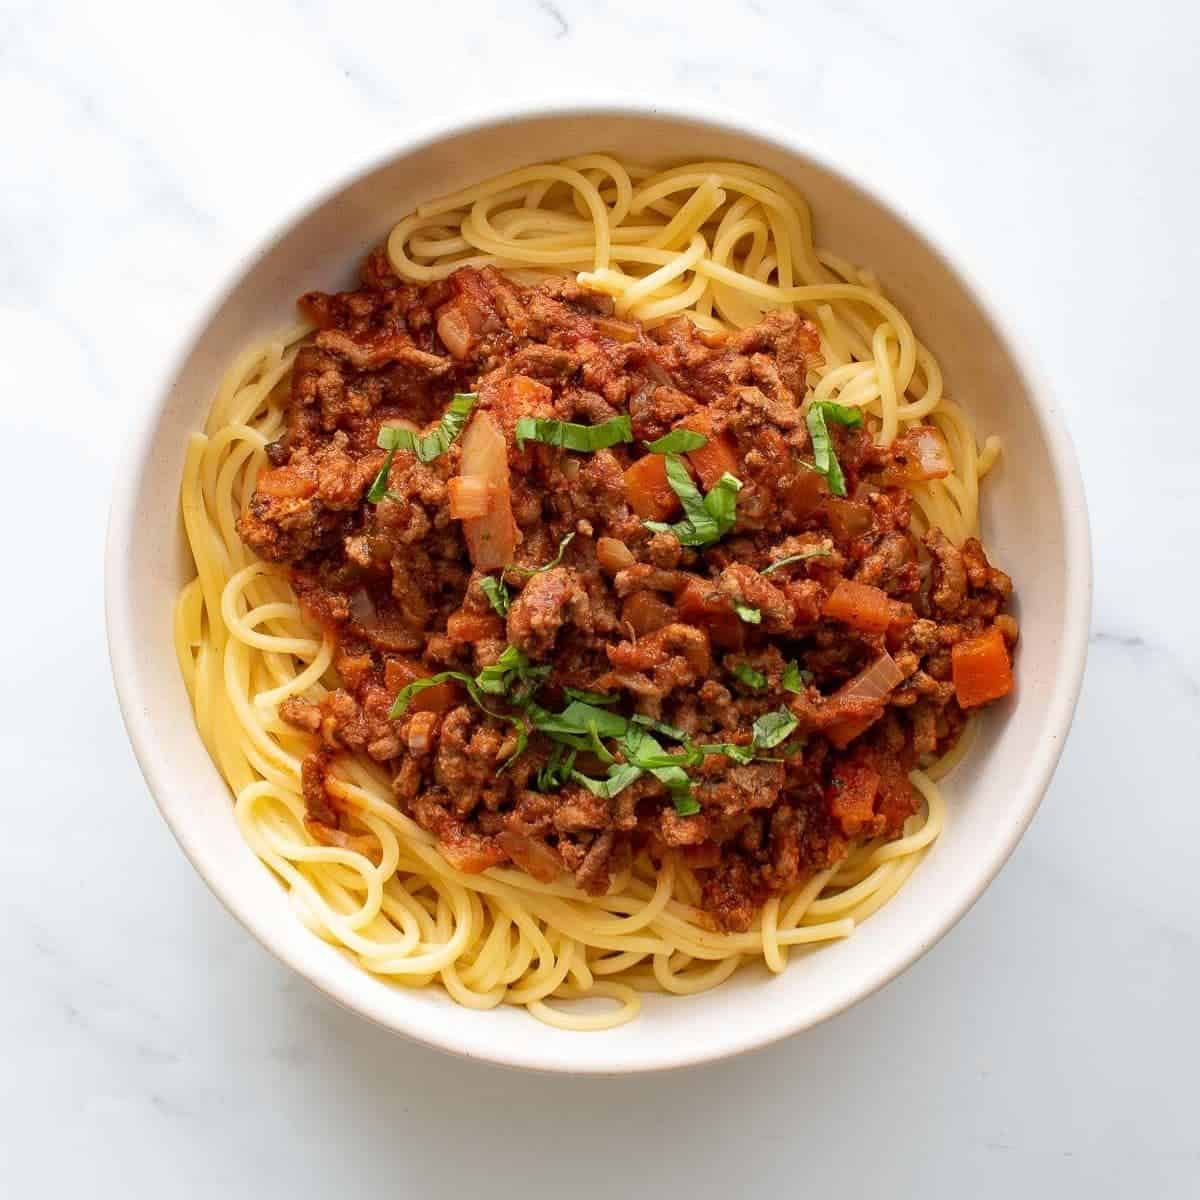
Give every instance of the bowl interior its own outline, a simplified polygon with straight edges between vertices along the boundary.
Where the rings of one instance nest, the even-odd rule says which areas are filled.
[[[1089,587],[1086,527],[1073,459],[1044,395],[1035,405],[1029,376],[963,279],[905,221],[850,179],[811,157],[740,129],[670,115],[592,111],[525,117],[449,134],[402,152],[325,197],[262,246],[200,326],[167,380],[114,505],[109,551],[110,641],[122,707],[140,760],[160,807],[186,852],[222,900],[270,949],[335,998],[381,1023],[447,1049],[500,1062],[549,1069],[616,1072],[668,1066],[720,1057],[811,1025],[877,988],[923,952],[961,915],[999,868],[1032,815],[1065,737],[1081,669]],[[800,186],[812,204],[818,243],[873,269],[942,362],[950,395],[966,405],[979,431],[1000,434],[1006,451],[985,486],[984,533],[992,557],[1015,577],[1022,633],[1016,696],[987,714],[967,758],[944,784],[950,811],[942,839],[898,895],[849,939],[794,958],[782,977],[749,968],[715,992],[684,1000],[648,996],[640,1020],[599,1036],[546,1028],[519,1010],[467,1011],[436,990],[410,991],[374,979],[307,931],[294,916],[280,887],[244,844],[235,826],[229,794],[196,733],[171,646],[171,603],[192,569],[176,507],[186,433],[200,427],[225,364],[248,342],[291,321],[299,293],[348,285],[362,256],[416,203],[532,160],[560,158],[596,148],[652,163],[697,159],[740,159],[778,171]]]

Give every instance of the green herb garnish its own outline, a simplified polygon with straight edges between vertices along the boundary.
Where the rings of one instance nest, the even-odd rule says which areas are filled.
[[[787,665],[782,676],[781,685],[784,690],[796,694],[802,694],[806,684],[812,681],[813,677],[811,672],[801,669],[796,661],[792,660]]]
[[[574,770],[570,770],[570,778],[584,787],[593,794],[604,799],[611,799],[633,783],[642,776],[643,772],[640,768],[629,764],[615,764],[609,769],[608,778],[601,780],[594,779]]]
[[[776,711],[765,714],[754,722],[753,729],[754,743],[757,748],[770,749],[780,744],[795,730],[799,723],[795,715],[784,707]]]
[[[487,576],[480,579],[479,584],[480,589],[488,599],[495,612],[502,617],[506,617],[510,607],[510,595],[502,575],[494,577]]]
[[[764,576],[784,566],[797,562],[822,557],[832,557],[832,551],[824,548],[815,548],[787,556],[770,564],[761,570],[760,574]]]
[[[844,406],[831,401],[818,401],[810,405],[806,415],[806,421],[813,448],[815,470],[824,476],[833,495],[842,497],[846,495],[844,476],[835,454],[827,425],[829,420],[847,427],[860,427],[863,421],[860,409]]]
[[[587,704],[605,706],[617,703],[619,697],[612,695],[568,687],[564,687],[563,692],[569,700],[577,700]]]
[[[474,680],[478,688],[487,694],[507,696],[512,703],[522,705],[551,670],[550,665],[534,665],[517,646],[508,645],[494,664],[484,668]]]
[[[682,729],[640,714],[636,714],[630,719],[635,723],[677,741],[685,742],[689,740],[688,734]]]
[[[535,780],[537,789],[542,792],[558,790],[570,776],[577,750],[555,743],[547,760],[539,770]]]
[[[661,454],[676,453],[686,453],[700,448],[707,444],[708,439],[705,435],[686,429],[675,429],[654,441],[643,443],[648,451]]]
[[[588,452],[599,450],[621,443],[633,441],[631,418],[626,414],[591,426],[550,419],[524,417],[517,420],[515,431],[515,436],[518,448],[522,449],[526,441],[535,441],[545,444],[575,451]]]
[[[685,512],[685,519],[674,524],[652,521],[643,521],[645,526],[655,532],[672,533],[683,546],[705,546],[716,542],[734,526],[736,511],[736,497],[742,486],[741,481],[727,471],[706,495],[701,495],[679,454],[669,453],[665,455],[667,481],[679,499]]]
[[[733,603],[734,610],[739,619],[746,623],[758,625],[762,622],[761,610],[736,599]]]
[[[758,690],[765,688],[767,684],[767,677],[762,673],[756,670],[745,663],[738,663],[732,669],[733,675],[746,686]]]
[[[675,760],[676,756],[666,754],[661,744],[648,733],[636,726],[631,726],[625,736],[623,748],[629,763],[647,770],[665,785],[678,815],[691,815],[701,810],[691,791],[691,783],[686,773]]]

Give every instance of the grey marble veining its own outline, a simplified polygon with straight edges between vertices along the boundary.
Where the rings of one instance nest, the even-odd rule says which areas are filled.
[[[1181,1197],[1200,1195],[1200,1136],[1195,1120],[1200,889],[1200,651],[1195,635],[1200,502],[1193,357],[1200,258],[1195,7],[1150,0],[1131,12],[1087,3],[702,3],[530,0],[448,6],[287,0],[194,5],[0,3],[0,420],[7,684],[0,698],[0,760],[7,815],[0,850],[0,1021],[8,1040],[0,1083],[0,1196],[560,1195],[855,1195]],[[102,638],[100,554],[111,471],[161,358],[234,255],[334,169],[398,137],[413,120],[589,91],[729,102],[870,150],[937,204],[970,243],[986,246],[990,282],[1046,365],[1079,446],[1093,523],[1097,584],[1091,656],[1075,729],[1042,811],[1009,865],[964,922],[910,972],[853,1011],[766,1054],[661,1079],[570,1081],[473,1066],[387,1036],[334,1007],[264,954],[206,892],[155,813],[120,729]]]

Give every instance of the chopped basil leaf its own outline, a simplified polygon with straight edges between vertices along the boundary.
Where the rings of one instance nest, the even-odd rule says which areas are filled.
[[[807,683],[811,682],[813,677],[811,672],[801,669],[796,661],[792,660],[787,665],[783,674],[781,684],[784,690],[796,694],[802,694]]]
[[[494,664],[483,669],[474,681],[481,691],[494,695],[506,695],[515,703],[525,703],[532,689],[528,687],[523,688],[523,693],[514,693],[514,686],[519,684],[535,686],[548,675],[551,669],[550,665],[534,665],[517,646],[508,645]]]
[[[367,493],[367,501],[376,505],[387,496],[390,469],[395,457],[395,449],[389,449],[382,466],[376,475]]]
[[[548,570],[558,565],[561,561],[566,548],[576,535],[572,530],[561,539],[556,556],[543,565],[533,568],[528,568],[517,566],[511,566],[506,569],[522,575],[531,576]]]
[[[736,497],[742,486],[742,481],[726,471],[705,497],[705,506],[717,524],[719,532],[718,536],[722,536],[733,528],[736,515]]]
[[[497,577],[488,576],[481,579],[479,583],[480,589],[488,599],[495,612],[502,617],[507,616],[510,605],[510,596],[502,575]]]
[[[556,790],[562,786],[570,776],[577,751],[555,743],[547,760],[539,770],[536,777],[536,786],[539,791],[544,792]]]
[[[795,729],[799,723],[795,715],[784,707],[776,711],[765,714],[754,722],[753,729],[755,746],[765,749],[773,748],[786,739]]]
[[[596,722],[588,722],[588,734],[591,751],[603,762],[607,764],[613,764],[616,760],[612,753],[603,745]]]
[[[498,773],[501,774],[519,758],[528,747],[529,737],[529,725],[524,719],[514,717],[510,719],[517,730],[517,742],[515,748],[505,760]]]
[[[760,690],[767,685],[767,679],[765,675],[744,663],[738,663],[733,667],[732,672],[737,679],[748,687]]]
[[[528,710],[535,729],[550,738],[582,750],[593,748],[592,737],[623,737],[628,727],[627,719],[606,709],[575,699],[558,715],[535,705],[530,705]]]
[[[569,687],[564,687],[563,692],[569,700],[577,700],[588,704],[605,706],[617,703],[620,698],[616,696]]]
[[[771,563],[759,572],[764,576],[786,565],[819,557],[832,557],[832,550],[824,548],[816,548],[790,555]]]
[[[831,401],[819,401],[810,405],[805,418],[813,448],[815,470],[825,477],[832,494],[841,497],[846,495],[844,476],[835,454],[826,421],[833,421],[848,427],[859,427],[862,423],[861,410],[840,405]]]
[[[681,457],[677,454],[667,454],[665,468],[668,482],[682,504],[686,519],[698,536],[702,537],[702,542],[716,540],[718,536],[715,519],[705,506],[703,498]],[[680,536],[681,544],[698,544],[694,542],[685,543]]]
[[[700,810],[691,794],[691,784],[686,772],[675,762],[676,756],[667,755],[660,743],[649,734],[636,726],[630,726],[624,740],[624,751],[630,763],[647,770],[666,786],[677,812],[685,816]]]
[[[705,546],[716,542],[734,526],[736,511],[736,497],[743,484],[727,471],[708,493],[702,496],[692,479],[685,464],[678,454],[668,453],[666,457],[666,475],[669,484],[681,502],[686,517],[683,521],[672,524],[654,521],[642,522],[651,531],[672,533],[683,546]]]
[[[611,799],[640,778],[643,773],[640,768],[627,764],[615,764],[610,769],[607,779],[599,780],[588,777],[575,770],[570,770],[570,778],[584,787],[593,794],[604,799]]]
[[[595,425],[588,426],[551,419],[523,417],[516,422],[515,435],[518,448],[523,448],[525,442],[530,440],[575,451],[587,452],[599,450],[620,443],[633,441],[631,418],[625,414]]]
[[[654,441],[644,443],[648,451],[659,454],[678,453],[686,453],[700,448],[707,444],[708,439],[705,435],[686,429],[675,429]]]
[[[859,428],[863,422],[862,410],[856,407],[842,405],[832,401],[825,400],[817,402],[826,418],[844,426],[852,428]]]
[[[733,606],[737,615],[744,623],[757,624],[761,623],[761,611],[756,607],[746,604],[739,600],[735,600]]]
[[[454,396],[434,431],[424,435],[396,426],[385,425],[380,429],[376,444],[392,453],[399,449],[411,450],[422,463],[431,462],[445,452],[462,431],[478,399],[475,393],[459,393]]]
[[[733,743],[707,743],[697,747],[703,755],[721,754],[743,764],[751,762],[755,755],[754,745],[741,745]]]
[[[585,733],[589,732],[589,727],[594,725],[600,735],[606,737],[622,737],[628,728],[629,723],[626,718],[605,708],[591,705],[575,699],[565,708],[559,719],[566,724],[574,726],[575,730]]]
[[[677,754],[668,753],[654,738],[633,727],[622,740],[622,747],[627,759],[646,770],[668,770],[699,765],[703,758],[700,748],[690,743],[681,746],[682,752]],[[679,776],[675,773],[669,777],[677,785],[680,781]]]
[[[674,740],[684,742],[688,741],[688,734],[682,729],[653,719],[641,714],[635,714],[631,719],[633,723],[650,729]]]

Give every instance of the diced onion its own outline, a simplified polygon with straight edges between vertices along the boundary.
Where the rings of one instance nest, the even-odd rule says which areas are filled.
[[[473,563],[478,569],[486,571],[500,568],[512,562],[516,544],[517,531],[511,507],[507,445],[503,434],[492,415],[486,411],[477,411],[468,428],[462,442],[461,471],[463,479],[477,479],[487,487],[491,500],[485,515],[464,519],[463,530]]]
[[[884,698],[904,680],[903,674],[890,654],[884,652],[874,662],[845,684],[835,694],[835,698],[842,701],[872,701]]]
[[[905,451],[910,457],[908,477],[921,480],[944,478],[952,472],[953,464],[948,446],[941,432],[935,426],[923,425],[912,429],[904,435]]]
[[[544,842],[506,830],[500,832],[496,838],[497,843],[512,861],[534,878],[542,882],[553,882],[563,872],[563,863],[556,851]]]
[[[472,331],[466,315],[459,308],[449,307],[443,311],[437,322],[437,330],[438,336],[452,357],[461,361],[467,357],[471,345]]]

